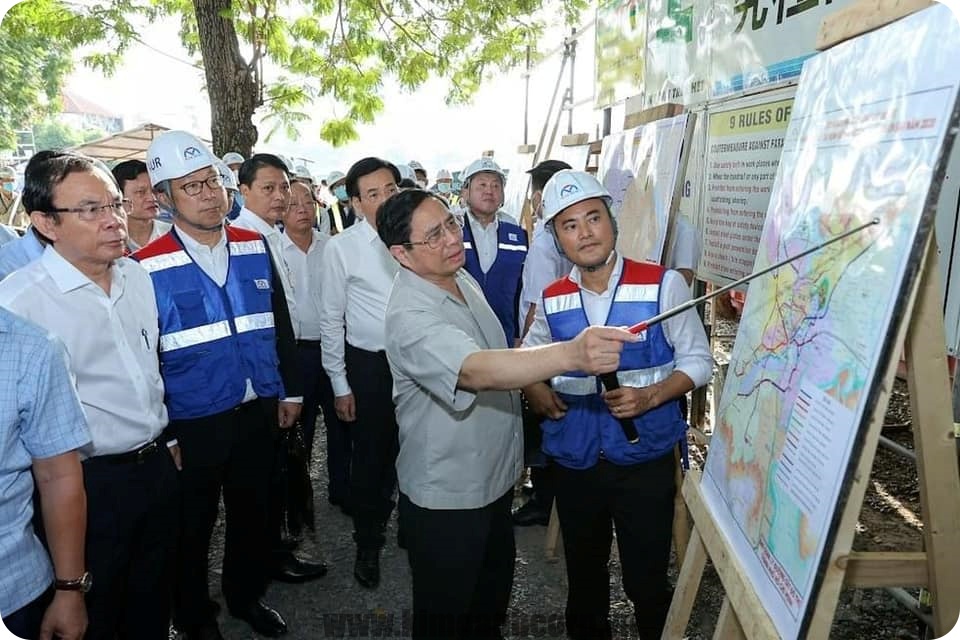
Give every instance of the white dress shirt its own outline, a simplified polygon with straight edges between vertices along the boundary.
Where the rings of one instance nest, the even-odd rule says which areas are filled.
[[[663,321],[664,336],[674,350],[675,370],[682,371],[694,382],[695,387],[700,387],[708,382],[712,374],[713,359],[702,323],[694,308]],[[599,294],[582,287],[582,280],[579,268],[574,266],[570,273],[570,279],[581,287],[581,297],[584,311],[591,326],[605,326],[613,300],[613,294],[623,271],[623,258],[617,254],[616,264],[609,278],[606,290]],[[660,294],[661,311],[667,311],[690,300],[690,292],[684,277],[675,271],[668,270],[663,277]],[[548,344],[553,341],[545,316],[542,295],[535,311],[534,321],[523,342],[524,347]],[[641,322],[647,318],[637,318],[635,322]]]
[[[295,338],[300,339],[301,331],[296,301],[295,287],[291,277],[289,266],[285,262],[280,230],[266,222],[244,206],[235,220],[229,223],[233,226],[254,231],[264,236],[271,252],[275,269],[278,271],[285,295],[294,332]]]
[[[286,233],[281,234],[282,255],[290,271],[298,311],[300,327],[300,338],[307,340],[320,340],[322,335],[321,326],[321,274],[323,270],[322,261],[325,247],[330,240],[329,236],[312,228],[312,241],[306,252],[302,251]]]
[[[387,302],[399,266],[369,223],[359,217],[355,224],[332,238],[325,248],[322,264],[321,279],[322,300],[321,309],[322,363],[332,383],[334,394],[339,397],[352,393],[346,375],[344,340],[359,349],[376,352],[385,349],[385,314]]]
[[[495,215],[491,223],[485,226],[468,210],[465,223],[469,224],[474,248],[477,254],[480,267],[483,273],[487,273],[496,259],[498,247],[498,239],[499,215]]]
[[[155,240],[170,231],[172,224],[161,220],[154,220],[151,233],[148,239],[147,244]],[[142,248],[129,234],[126,243],[129,252],[132,253]]]
[[[229,256],[226,232],[221,229],[221,236],[215,246],[210,247],[197,241],[185,233],[178,231],[174,231],[181,241],[187,253],[204,273],[212,279],[217,286],[223,287],[226,282],[229,266]],[[253,388],[252,380],[247,378],[245,393],[242,402],[248,402],[258,397]],[[288,397],[283,400],[290,402],[302,402],[302,397]]]
[[[137,262],[126,258],[117,259],[111,268],[111,284],[109,294],[61,256],[53,247],[47,247],[39,259],[12,274],[0,284],[0,305],[40,325],[61,339],[67,349],[70,367],[89,426],[92,442],[80,450],[82,457],[130,452],[157,440],[168,421],[158,357],[159,321],[152,280]]]

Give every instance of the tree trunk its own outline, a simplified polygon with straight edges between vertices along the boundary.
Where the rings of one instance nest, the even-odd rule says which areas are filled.
[[[248,158],[258,137],[258,132],[252,121],[252,117],[259,104],[259,93],[248,65],[240,53],[237,34],[232,19],[222,17],[230,14],[231,0],[193,0],[211,110],[213,146],[215,155],[220,156],[229,151],[236,151]]]

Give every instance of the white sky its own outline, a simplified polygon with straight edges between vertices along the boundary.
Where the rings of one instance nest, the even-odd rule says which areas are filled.
[[[345,171],[351,163],[366,155],[377,155],[401,164],[415,159],[425,166],[432,180],[438,168],[460,169],[488,149],[495,149],[495,160],[509,167],[518,145],[523,144],[523,83],[521,69],[486,82],[470,106],[449,107],[444,104],[445,81],[432,80],[412,94],[401,93],[395,86],[383,88],[385,108],[373,124],[359,127],[360,140],[337,149],[318,139],[323,105],[316,106],[317,120],[302,125],[300,139],[293,142],[278,132],[269,143],[263,142],[270,127],[260,126],[261,139],[256,150],[276,152],[311,161],[307,165],[316,176],[324,176],[334,169]],[[180,44],[177,21],[169,20],[143,27],[141,38],[148,46],[134,44],[125,55],[124,65],[109,79],[78,65],[67,84],[79,95],[123,116],[125,129],[150,121],[164,126],[191,130],[209,139],[209,111],[202,71],[184,63],[190,58]],[[574,132],[588,132],[594,139],[597,123],[591,106],[593,95],[593,30],[580,37],[577,49],[576,103],[586,103],[575,111]],[[557,52],[534,69],[531,80],[529,143],[537,143],[562,56]],[[540,44],[542,52],[559,48],[565,29],[557,29]],[[566,133],[567,117],[564,113],[558,136]],[[568,82],[569,64],[561,88],[561,95]],[[590,9],[583,15],[583,22],[593,18]],[[0,0],[1,11],[10,0]]]

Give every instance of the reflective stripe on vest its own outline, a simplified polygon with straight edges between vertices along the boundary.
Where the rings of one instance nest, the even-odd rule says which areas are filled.
[[[274,317],[272,312],[259,313],[235,317],[234,322],[238,334],[250,331],[272,328],[274,327]]]
[[[266,252],[265,246],[263,242],[259,240],[255,240],[251,241],[237,241],[229,243],[229,249],[231,254],[237,256],[242,255],[261,254]]]
[[[621,385],[637,388],[643,388],[659,382],[669,377],[675,367],[673,362],[645,369],[623,370],[615,372]],[[558,393],[573,396],[587,396],[597,393],[597,384],[595,376],[580,377],[570,376],[556,376],[551,380],[552,388]]]
[[[225,338],[231,335],[229,322],[224,321],[200,326],[167,334],[160,336],[159,347],[161,353],[184,348]]]
[[[524,245],[517,245],[511,244],[499,243],[497,248],[503,250],[512,251],[527,252],[527,247]]]
[[[141,266],[149,273],[189,264],[191,260],[188,254],[183,250],[173,252],[144,259],[140,261]]]
[[[578,292],[549,297],[544,299],[544,310],[545,314],[553,314],[574,309],[578,309],[582,307],[581,294]]]

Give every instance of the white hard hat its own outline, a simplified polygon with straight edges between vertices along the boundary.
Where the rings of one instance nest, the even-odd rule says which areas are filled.
[[[296,167],[294,174],[296,179],[309,181],[312,182],[313,180],[313,176],[309,171],[306,166],[301,164]]]
[[[218,160],[201,140],[189,132],[176,130],[171,130],[161,134],[151,142],[148,148],[146,162],[151,183],[154,188],[162,182],[185,176],[198,170],[216,165]]]
[[[280,154],[273,154],[284,164],[286,168],[287,173],[294,174],[294,166],[293,162],[290,157]]]
[[[604,200],[611,215],[617,217],[612,207],[613,200],[608,191],[593,175],[582,171],[570,170],[561,170],[554,174],[546,184],[543,190],[543,220],[546,225],[557,215],[570,206],[588,199],[597,198]]]
[[[407,179],[416,182],[416,176],[413,169],[409,165],[403,164],[396,165],[399,172],[401,181]]]
[[[235,164],[241,164],[245,161],[244,157],[240,154],[236,152],[228,152],[223,156],[222,160],[226,165]]]
[[[447,179],[448,180],[452,180],[452,176],[449,170],[443,169],[439,169],[436,175],[436,181]]]
[[[461,181],[466,182],[474,175],[478,173],[487,172],[493,173],[500,176],[502,182],[506,182],[506,174],[492,158],[488,157],[482,157],[469,164],[461,176]]]
[[[411,160],[408,164],[410,168],[414,171],[425,171],[424,166],[415,160]]]
[[[16,174],[15,170],[11,167],[6,166],[4,167],[0,167],[0,179],[16,180]]]
[[[239,187],[237,179],[232,169],[230,169],[225,159],[216,163],[215,167],[220,175],[223,186],[227,189],[235,191],[239,191]]]
[[[330,172],[326,179],[328,186],[331,186],[337,182],[344,179],[346,177],[344,173],[340,171],[334,171]]]

